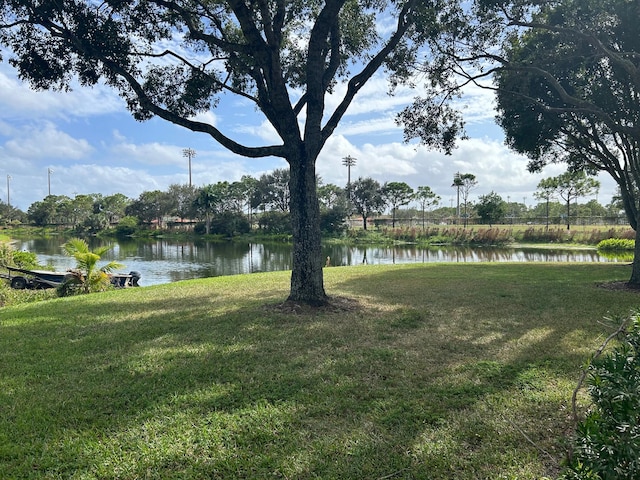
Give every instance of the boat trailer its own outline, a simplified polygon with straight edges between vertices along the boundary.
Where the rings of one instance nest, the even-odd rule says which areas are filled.
[[[55,288],[75,277],[74,273],[70,271],[62,272],[57,272],[41,270],[30,270],[7,266],[8,274],[0,274],[0,278],[4,278],[9,281],[11,287],[15,289],[38,289]],[[108,274],[111,284],[119,288],[138,286],[138,282],[141,277],[140,272],[132,271],[127,274],[122,273]]]

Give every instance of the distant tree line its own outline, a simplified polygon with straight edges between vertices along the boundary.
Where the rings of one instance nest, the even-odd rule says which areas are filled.
[[[133,200],[120,193],[112,195],[82,194],[74,197],[50,195],[30,206],[26,213],[0,202],[0,224],[28,224],[36,226],[59,226],[72,229],[78,234],[94,234],[114,227],[121,235],[130,235],[141,229],[185,228],[201,234],[239,235],[255,230],[267,234],[291,234],[289,204],[289,170],[277,169],[258,178],[246,176],[235,182],[224,181],[199,187],[173,184],[166,190],[145,191]],[[359,178],[345,188],[332,184],[325,184],[318,178],[318,197],[321,214],[320,219],[322,232],[328,235],[340,235],[348,226],[347,219],[354,215],[362,219],[362,228],[367,229],[372,219],[389,212],[384,221],[395,227],[397,222],[422,224],[423,229],[427,223],[465,224],[470,223],[497,224],[520,223],[567,223],[582,217],[618,217],[622,208],[619,200],[606,207],[593,200],[578,206],[577,199],[597,192],[598,182],[582,173],[567,173],[560,176],[542,180],[534,194],[539,203],[531,208],[524,202],[506,201],[495,192],[480,196],[476,203],[469,201],[469,192],[478,184],[473,174],[457,174],[452,185],[460,194],[456,206],[441,206],[441,198],[427,186],[420,186],[415,190],[404,182],[389,182],[382,184],[371,178]]]

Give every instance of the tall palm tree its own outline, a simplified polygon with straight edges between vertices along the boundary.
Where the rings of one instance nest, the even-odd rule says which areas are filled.
[[[64,283],[69,283],[63,291],[67,292],[71,286],[83,293],[87,293],[107,290],[110,285],[109,273],[116,269],[123,268],[125,265],[112,261],[98,268],[98,263],[103,255],[113,247],[109,246],[103,246],[91,251],[86,241],[78,238],[73,238],[65,243],[62,247],[65,254],[74,257],[76,261],[76,268],[72,271],[73,277],[70,281]]]

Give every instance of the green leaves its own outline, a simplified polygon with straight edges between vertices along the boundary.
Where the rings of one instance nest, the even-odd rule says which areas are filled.
[[[83,293],[87,293],[106,290],[110,287],[110,282],[108,274],[119,268],[125,266],[112,260],[98,269],[98,263],[103,255],[110,250],[110,246],[99,247],[95,250],[91,251],[86,241],[78,238],[75,238],[70,240],[63,245],[63,249],[64,253],[75,258],[76,262],[76,269],[72,272],[74,277],[64,284],[60,291],[64,295],[73,292],[74,286]]]
[[[638,478],[640,474],[640,321],[637,313],[632,322],[632,327],[610,354],[593,362],[589,369],[588,390],[594,404],[588,416],[578,426],[575,444],[575,456],[568,472],[563,478],[579,479],[583,480],[595,478],[605,480]]]

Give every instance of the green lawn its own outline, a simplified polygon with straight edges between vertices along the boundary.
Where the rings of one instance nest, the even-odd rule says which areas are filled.
[[[610,264],[430,264],[325,268],[327,293],[340,298],[330,310],[312,311],[281,304],[288,291],[288,272],[222,277],[41,302],[0,309],[0,479],[266,479],[537,479],[555,476],[563,459],[566,436],[572,431],[570,398],[584,362],[617,324],[604,318],[617,318],[640,306],[639,293],[602,288],[601,283],[629,279],[630,266]]]

